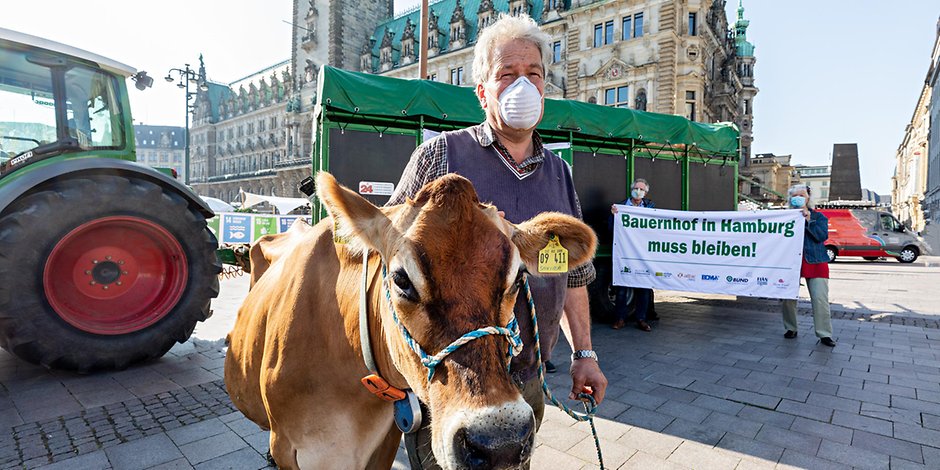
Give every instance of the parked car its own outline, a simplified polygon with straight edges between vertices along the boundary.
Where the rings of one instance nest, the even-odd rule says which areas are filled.
[[[873,208],[821,208],[817,210],[829,219],[829,237],[825,243],[830,262],[841,256],[858,256],[870,261],[885,257],[893,257],[902,263],[912,263],[921,255],[930,254],[930,249],[925,240],[897,220],[892,214]]]

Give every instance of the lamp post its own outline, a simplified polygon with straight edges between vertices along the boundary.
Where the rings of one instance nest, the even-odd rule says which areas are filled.
[[[207,91],[208,87],[205,81],[200,81],[198,75],[195,70],[191,69],[189,64],[185,64],[184,69],[176,68],[170,69],[165,79],[167,82],[171,83],[175,80],[173,74],[177,74],[178,82],[177,87],[185,90],[185,122],[184,141],[185,145],[184,168],[184,183],[188,185],[190,180],[190,149],[189,126],[189,115],[194,106],[189,104],[191,99],[197,92],[190,92],[189,86],[190,82],[198,83],[199,90],[203,91]]]

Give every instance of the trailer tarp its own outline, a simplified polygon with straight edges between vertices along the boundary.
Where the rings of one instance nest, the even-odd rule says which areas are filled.
[[[482,122],[484,117],[473,89],[427,80],[407,80],[349,71],[323,66],[319,78],[319,105],[329,110],[371,117],[412,120],[424,119],[428,124],[438,122],[465,125]],[[736,157],[738,150],[738,130],[733,123],[706,124],[690,121],[680,116],[609,107],[570,100],[545,99],[545,113],[538,129],[546,132],[570,131],[579,136],[604,140],[635,140],[660,144],[692,146],[706,152]]]

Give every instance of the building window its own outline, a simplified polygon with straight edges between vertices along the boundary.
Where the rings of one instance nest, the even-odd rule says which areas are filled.
[[[594,40],[593,47],[599,47],[602,45],[603,37],[603,26],[600,24],[596,24],[594,27]]]
[[[611,19],[611,21],[605,22],[604,28],[604,45],[613,43],[614,31],[614,23]]]
[[[463,67],[458,67],[451,70],[451,84],[456,85],[463,85]]]
[[[745,99],[744,102],[744,113],[749,115],[750,113],[751,115],[751,109],[750,100]]]
[[[628,86],[621,86],[614,88],[609,88],[605,90],[605,105],[617,107],[629,108],[629,91]]]
[[[552,63],[556,63],[561,61],[561,41],[555,41],[552,46]]]
[[[685,117],[691,121],[696,121],[696,112],[695,91],[686,91],[686,100],[685,104],[686,110]]]
[[[629,15],[622,18],[622,40],[626,40],[631,38],[632,19]]]
[[[636,13],[633,18],[633,33],[634,31],[633,37],[636,38],[643,36],[643,13]]]
[[[689,13],[688,20],[688,36],[697,36],[697,13]]]

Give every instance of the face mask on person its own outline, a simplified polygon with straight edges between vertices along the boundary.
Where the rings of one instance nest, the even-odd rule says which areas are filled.
[[[504,90],[498,99],[500,111],[500,116],[504,124],[516,129],[530,129],[538,123],[542,113],[542,97],[536,86],[525,77],[521,76]]]
[[[632,197],[635,199],[641,199],[646,196],[646,191],[642,189],[633,189],[631,192]]]
[[[806,202],[806,197],[802,196],[792,196],[790,199],[790,203],[791,207],[796,208],[801,208],[805,206]]]

